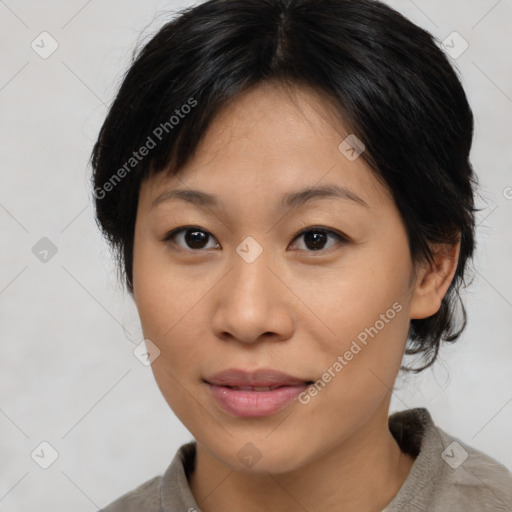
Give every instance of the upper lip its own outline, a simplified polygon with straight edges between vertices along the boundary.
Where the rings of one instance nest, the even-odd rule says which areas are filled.
[[[214,385],[234,387],[241,387],[245,386],[260,387],[276,386],[305,384],[312,381],[291,376],[282,372],[270,369],[258,369],[254,371],[248,371],[233,368],[222,371],[203,380]]]

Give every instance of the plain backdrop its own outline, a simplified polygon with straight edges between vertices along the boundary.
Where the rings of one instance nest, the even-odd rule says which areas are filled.
[[[94,223],[88,161],[92,145],[136,45],[156,31],[175,10],[192,4],[185,1],[84,0],[60,1],[0,0],[0,351],[0,511],[93,512],[148,479],[163,472],[180,445],[192,439],[162,398],[149,369],[133,355],[133,349],[143,340],[134,305],[118,283],[110,254]],[[472,161],[480,180],[476,267],[473,283],[464,295],[469,317],[467,329],[455,345],[444,347],[434,369],[398,381],[390,412],[413,407],[427,407],[439,427],[512,468],[511,426],[512,422],[512,275],[510,263],[512,252],[512,147],[510,136],[512,109],[512,0],[423,0],[396,0],[387,2],[442,41],[449,39],[457,53],[469,44],[462,54],[451,59],[460,73],[475,115],[476,129]],[[42,56],[57,44],[57,48],[47,59]]]

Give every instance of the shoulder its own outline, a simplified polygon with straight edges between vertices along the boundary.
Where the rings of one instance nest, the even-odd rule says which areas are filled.
[[[464,503],[466,512],[487,510],[512,512],[512,473],[502,464],[493,458],[441,429],[436,427],[444,450],[440,454],[442,459],[445,478],[440,484],[439,507],[444,503],[441,503],[443,494],[455,503]]]
[[[187,474],[193,470],[195,459],[195,440],[181,446],[176,452],[171,462],[163,475],[154,477],[136,488],[117,499],[101,510],[101,512],[159,512],[175,510],[188,510],[197,508],[187,480]]]
[[[437,512],[449,510],[455,512],[480,512],[484,510],[512,512],[512,474],[505,466],[488,455],[446,432],[434,423],[427,409],[423,408],[416,408],[393,414],[389,420],[390,429],[402,450],[415,456],[415,461],[404,484],[385,511],[406,510]]]
[[[129,492],[114,501],[107,506],[101,509],[102,512],[159,512],[161,509],[160,490],[161,476],[156,476]]]

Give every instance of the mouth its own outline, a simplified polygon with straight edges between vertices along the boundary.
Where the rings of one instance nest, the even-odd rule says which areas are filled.
[[[314,383],[311,381],[305,381],[301,384],[292,384],[294,385],[286,384],[279,384],[271,386],[227,386],[229,385],[220,386],[218,387],[223,387],[228,388],[233,390],[242,391],[265,392],[285,387],[303,386],[304,385],[308,386]],[[207,381],[203,381],[208,384],[212,384]]]
[[[266,368],[261,368],[254,370],[248,370],[236,368],[229,368],[201,380],[208,386],[210,398],[213,398],[223,411],[237,417],[248,417],[269,416],[277,413],[297,399],[314,381],[293,376],[278,370]]]
[[[231,368],[222,371],[203,379],[207,383],[218,386],[226,386],[224,387],[252,390],[262,388],[262,391],[269,391],[266,388],[274,389],[283,386],[303,385],[313,382],[310,380],[293,376],[278,370],[262,368],[254,370],[247,370],[236,368]]]
[[[300,394],[304,392],[313,381],[305,381],[301,383],[266,386],[239,386],[217,385],[204,381],[208,388],[210,397],[214,399],[218,406],[225,412],[232,416],[240,418],[258,417],[269,416],[276,414],[289,405],[296,401]]]

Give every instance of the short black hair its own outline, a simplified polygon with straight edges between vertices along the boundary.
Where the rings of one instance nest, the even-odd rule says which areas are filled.
[[[453,244],[460,240],[461,247],[456,272],[438,312],[428,318],[411,320],[406,355],[420,354],[427,363],[417,369],[402,366],[402,370],[420,372],[435,362],[441,341],[455,341],[466,327],[467,315],[458,293],[474,251],[475,214],[474,193],[477,182],[469,158],[473,135],[473,115],[455,66],[451,64],[436,38],[382,2],[371,0],[212,0],[178,11],[144,46],[137,51],[105,119],[91,155],[96,221],[114,252],[120,272],[131,294],[134,232],[140,182],[152,175],[163,171],[176,174],[193,155],[216,114],[237,96],[264,82],[313,89],[323,96],[346,128],[366,145],[361,157],[391,193],[406,227],[412,261],[432,261],[432,243]],[[461,318],[457,318],[457,307],[460,303]]]

